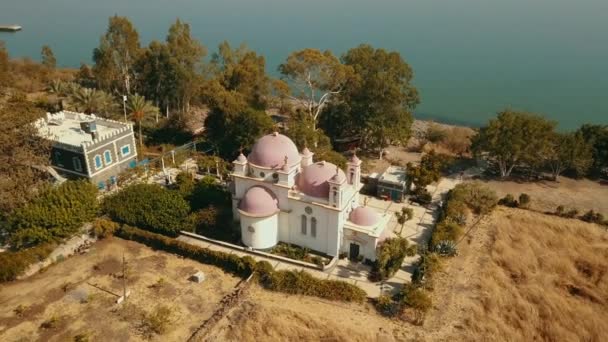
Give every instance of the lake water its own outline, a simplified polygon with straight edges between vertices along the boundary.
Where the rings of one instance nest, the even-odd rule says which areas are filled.
[[[0,39],[6,42],[11,55],[38,58],[42,44],[50,44],[62,66],[77,67],[81,61],[90,63],[92,51],[106,27],[108,17],[117,14],[131,17],[145,44],[154,39],[164,39],[169,26],[178,17],[190,23],[194,35],[213,52],[223,39],[237,45],[243,42],[266,57],[269,73],[276,75],[276,68],[291,51],[308,47],[330,49],[338,54],[361,43],[369,43],[377,47],[399,51],[415,70],[415,85],[420,89],[422,101],[415,116],[451,122],[479,125],[505,107],[538,112],[558,121],[561,129],[572,129],[583,123],[608,123],[608,0],[263,0],[14,0],[0,0],[0,24],[20,24],[24,30],[17,33],[0,33]]]

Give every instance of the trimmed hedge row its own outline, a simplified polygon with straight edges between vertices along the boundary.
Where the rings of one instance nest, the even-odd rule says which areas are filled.
[[[55,245],[51,243],[46,244],[42,244],[28,249],[24,249],[16,252],[4,252],[0,253],[0,282],[13,281],[20,275],[32,264],[43,260],[52,252],[55,247]]]
[[[291,294],[305,295],[318,297],[331,300],[361,302],[366,298],[366,294],[363,290],[356,286],[343,281],[318,279],[304,271],[293,271],[287,270],[275,271],[269,263],[265,261],[260,261],[256,269],[258,272],[260,282],[262,286],[269,290]]]
[[[249,276],[253,271],[257,271],[261,285],[270,290],[292,294],[299,294],[319,297],[332,300],[351,301],[363,301],[366,297],[366,293],[357,286],[341,281],[317,279],[305,271],[275,271],[267,261],[256,262],[251,256],[240,257],[236,255],[195,246],[164,236],[129,226],[125,225],[115,233],[119,237],[141,243],[153,248],[180,255],[203,263],[217,266],[227,271],[243,277]]]

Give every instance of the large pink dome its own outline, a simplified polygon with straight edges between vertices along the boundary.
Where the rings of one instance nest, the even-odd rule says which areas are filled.
[[[285,157],[287,157],[289,166],[300,162],[301,158],[296,146],[291,139],[284,135],[275,132],[264,136],[257,141],[253,146],[251,152],[248,157],[249,162],[257,166],[269,168],[281,168],[285,162]]]
[[[298,176],[297,183],[299,190],[310,196],[324,198],[329,197],[329,186],[328,181],[336,175],[336,165],[328,162],[321,161],[305,167]],[[339,178],[344,179],[346,174],[340,169],[338,169]]]
[[[380,218],[379,214],[374,210],[368,207],[357,207],[351,212],[349,216],[349,220],[357,225],[364,226],[373,226],[379,222]]]
[[[244,196],[239,203],[239,209],[244,212],[253,216],[268,216],[278,212],[278,201],[275,195],[269,190],[260,186],[253,186],[247,190]]]

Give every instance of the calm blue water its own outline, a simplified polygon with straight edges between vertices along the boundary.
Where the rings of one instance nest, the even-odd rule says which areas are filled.
[[[190,23],[195,36],[211,50],[215,50],[219,42],[225,39],[236,45],[244,42],[267,57],[268,71],[276,75],[276,68],[291,51],[307,47],[330,49],[339,54],[361,42],[399,51],[415,69],[415,83],[421,92],[422,103],[417,110],[416,116],[460,123],[481,124],[501,109],[507,107],[538,112],[558,121],[562,129],[574,128],[585,122],[608,123],[608,0],[282,0],[44,0],[0,0],[0,24],[20,24],[25,29],[17,34],[0,33],[0,39],[5,40],[12,56],[27,56],[38,58],[42,44],[50,44],[62,66],[78,66],[81,61],[90,63],[92,51],[107,26],[107,18],[114,14],[129,16],[138,29],[144,43],[154,39],[164,39],[169,26],[178,17]]]

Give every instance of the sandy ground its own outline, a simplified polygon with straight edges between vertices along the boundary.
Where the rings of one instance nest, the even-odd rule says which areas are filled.
[[[152,250],[137,243],[114,238],[96,243],[88,254],[75,256],[50,267],[45,271],[30,278],[0,286],[0,341],[72,341],[77,334],[86,334],[93,341],[136,341],[148,339],[160,341],[179,341],[187,339],[193,330],[212,314],[216,305],[237,283],[239,279],[226,274],[219,269],[166,253]],[[154,311],[161,304],[171,309],[169,330],[164,334],[148,336],[144,317]],[[131,293],[128,306],[119,306],[114,303],[117,297],[103,290],[119,294],[122,288],[122,267],[121,260],[123,252],[128,263],[128,282]],[[202,284],[196,284],[186,279],[197,270],[203,271],[207,278]],[[53,318],[57,319],[53,328],[42,328],[43,323]],[[162,278],[162,286],[154,286]]]
[[[494,180],[485,182],[496,191],[500,198],[509,193],[517,198],[520,193],[528,193],[532,198],[531,207],[537,210],[554,212],[557,206],[562,205],[567,209],[574,208],[578,209],[581,214],[591,209],[602,213],[608,218],[608,185],[601,185],[597,182],[585,179],[577,180],[565,177],[560,177],[559,182],[548,181],[528,182],[502,181]]]

